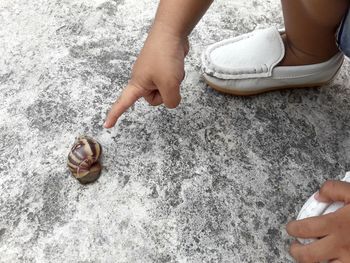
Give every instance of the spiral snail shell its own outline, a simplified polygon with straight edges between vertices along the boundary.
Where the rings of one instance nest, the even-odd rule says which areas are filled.
[[[76,138],[75,142],[68,155],[68,167],[73,175],[80,183],[84,184],[91,183],[95,181],[99,178],[102,167],[99,162],[100,157],[102,152],[102,148],[100,144],[95,140],[90,137],[86,136],[80,136]]]

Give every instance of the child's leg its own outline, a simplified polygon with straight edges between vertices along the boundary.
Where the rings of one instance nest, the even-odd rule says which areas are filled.
[[[281,0],[282,4],[285,23],[286,33],[284,40],[286,48],[286,54],[284,59],[279,65],[302,65],[318,63],[326,61],[338,52],[335,35],[338,27],[343,17],[349,9],[349,0]]]

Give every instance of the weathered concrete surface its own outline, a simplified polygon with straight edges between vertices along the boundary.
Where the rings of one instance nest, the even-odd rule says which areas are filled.
[[[115,129],[108,131],[101,129],[105,112],[127,82],[131,66],[141,48],[156,8],[157,0],[38,0],[34,1],[2,0],[0,4],[0,252],[0,262],[292,262],[287,252],[289,239],[284,229],[286,223],[294,217],[304,201],[327,178],[340,178],[350,166],[350,109],[349,66],[348,61],[333,84],[322,88],[277,92],[249,98],[237,98],[219,94],[207,88],[199,74],[201,52],[206,45],[221,39],[273,24],[283,26],[279,1],[231,0],[217,0],[210,11],[192,34],[192,49],[186,64],[187,74],[182,90],[183,99],[179,109],[152,108],[142,101],[124,115]],[[99,182],[89,186],[80,186],[69,174],[65,166],[66,156],[75,136],[83,133],[93,136],[103,144],[105,168]]]

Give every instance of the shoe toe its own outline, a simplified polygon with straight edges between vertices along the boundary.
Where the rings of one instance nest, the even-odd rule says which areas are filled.
[[[271,76],[273,67],[277,65],[284,57],[284,46],[280,34],[276,28],[267,28],[269,29],[259,30],[241,36],[216,43],[208,47],[202,55],[202,59],[203,71],[208,75],[223,79],[242,79],[256,77],[262,77]]]

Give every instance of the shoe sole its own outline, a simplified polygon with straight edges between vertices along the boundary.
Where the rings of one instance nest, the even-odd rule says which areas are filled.
[[[334,75],[333,75],[331,79],[325,82],[300,85],[290,85],[286,86],[272,87],[254,91],[241,91],[230,89],[224,88],[213,83],[208,80],[204,77],[206,83],[213,89],[221,93],[237,96],[252,96],[261,94],[269,92],[276,91],[292,89],[314,88],[316,88],[327,85],[333,82],[334,78],[335,79],[339,72],[342,66],[343,62],[341,64]]]
[[[229,89],[224,88],[212,83],[206,79],[205,78],[205,82],[213,89],[221,93],[237,96],[252,96],[261,94],[269,92],[283,90],[294,89],[313,88],[317,88],[328,84],[332,82],[334,80],[332,79],[329,81],[322,83],[303,85],[295,85],[276,87],[263,89],[256,91],[247,91],[249,92],[240,91]]]

